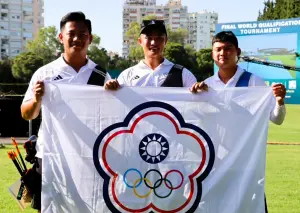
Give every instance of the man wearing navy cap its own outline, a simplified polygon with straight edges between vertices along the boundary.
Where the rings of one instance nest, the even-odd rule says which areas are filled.
[[[111,90],[115,90],[119,89],[120,85],[133,86],[141,86],[164,87],[189,87],[193,93],[206,87],[203,85],[197,85],[197,88],[192,87],[197,81],[194,75],[188,70],[182,66],[171,62],[164,57],[163,53],[168,40],[166,27],[163,20],[144,20],[141,25],[140,35],[138,39],[139,45],[143,48],[144,56],[145,58],[136,65],[124,70],[120,75],[117,80],[110,80],[105,84],[105,88]]]

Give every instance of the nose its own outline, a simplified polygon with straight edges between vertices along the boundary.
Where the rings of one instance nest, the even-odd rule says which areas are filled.
[[[221,54],[219,55],[224,55],[225,51],[224,49],[221,49],[219,53]]]
[[[79,36],[78,35],[74,35],[73,40],[74,41],[79,40]]]

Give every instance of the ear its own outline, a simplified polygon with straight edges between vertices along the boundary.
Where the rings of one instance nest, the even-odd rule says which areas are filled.
[[[138,39],[138,44],[141,45],[142,45],[142,40],[140,35]]]
[[[93,40],[93,36],[94,35],[90,34],[89,39],[89,44],[91,44]]]
[[[239,48],[237,48],[237,56],[239,57],[241,54],[241,49]]]
[[[62,33],[59,33],[59,37],[58,35],[60,43],[63,43],[63,37]]]

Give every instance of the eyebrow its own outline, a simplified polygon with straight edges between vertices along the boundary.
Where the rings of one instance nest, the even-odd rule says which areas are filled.
[[[87,28],[86,30],[82,30],[78,31],[81,33],[85,32],[84,33],[88,32]],[[76,32],[76,30],[74,29],[70,29],[72,30],[68,30],[67,32]]]

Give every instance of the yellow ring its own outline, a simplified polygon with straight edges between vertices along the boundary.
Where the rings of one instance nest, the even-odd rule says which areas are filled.
[[[146,198],[151,194],[152,190],[153,189],[149,189],[151,190],[146,194],[142,196],[138,194],[136,190],[136,186],[140,181],[141,179],[140,178],[136,180],[133,185],[133,190],[135,195],[139,198]],[[152,187],[152,184],[149,179],[145,178],[142,178],[142,180],[147,181],[150,186],[151,187]]]

